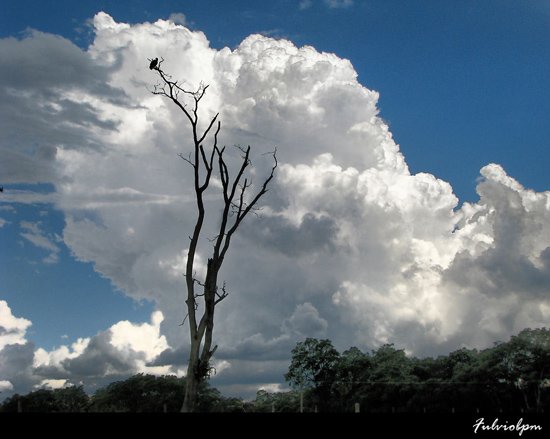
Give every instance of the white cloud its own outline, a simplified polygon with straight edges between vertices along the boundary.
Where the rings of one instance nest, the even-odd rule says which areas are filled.
[[[28,328],[32,325],[31,321],[21,317],[15,317],[12,312],[6,301],[0,299],[0,350],[2,350],[5,346],[15,344],[25,344],[26,342],[25,336]]]
[[[45,68],[49,53],[70,55],[63,61],[94,81],[84,84],[72,76],[56,79],[55,68],[38,78],[30,74],[17,79],[18,89],[39,93],[35,80],[56,91],[56,81],[69,80],[72,87],[45,99],[41,110],[55,112],[58,105],[77,105],[78,129],[49,133],[50,154],[42,162],[57,191],[47,198],[65,213],[64,241],[78,260],[93,262],[95,269],[133,299],[153,299],[164,319],[141,324],[121,322],[79,345],[34,354],[42,379],[63,379],[59,371],[71,378],[89,379],[145,370],[171,370],[161,358],[185,362],[187,337],[179,325],[185,316],[183,263],[195,216],[189,168],[176,155],[191,148],[183,117],[173,105],[146,90],[157,80],[148,67],[147,57],[164,56],[166,69],[192,89],[202,81],[210,85],[202,109],[203,122],[220,110],[222,145],[251,144],[259,179],[271,163],[261,155],[278,147],[280,166],[260,218],[249,217],[233,243],[222,273],[230,294],[216,316],[217,361],[230,363],[214,380],[226,389],[245,389],[282,381],[291,347],[302,336],[330,337],[341,350],[355,344],[366,349],[388,341],[417,354],[438,354],[464,345],[484,347],[527,326],[545,325],[549,318],[550,228],[550,193],[528,191],[495,164],[483,168],[479,202],[460,205],[449,184],[427,173],[411,174],[390,130],[378,114],[378,93],[359,84],[351,62],[333,55],[258,35],[249,36],[235,50],[211,48],[205,35],[168,20],[132,25],[120,23],[102,12],[94,18],[96,37],[86,52],[59,38],[36,33],[21,41],[3,41],[0,51],[20,50],[22,59],[38,58],[34,62]],[[20,136],[12,131],[16,144],[24,144],[44,128],[33,117],[24,122],[32,129]],[[41,234],[30,225],[24,231],[54,254],[55,239],[37,240]],[[208,216],[205,238],[214,237],[218,218]],[[215,213],[219,195],[214,190],[207,198],[207,211]],[[204,238],[199,251],[203,266],[212,244]],[[12,163],[21,165],[17,178],[30,180],[24,163],[15,157]],[[17,93],[15,103],[24,108],[27,98]],[[11,78],[8,67],[3,65],[0,76]],[[352,6],[348,0],[328,4]],[[83,131],[91,143],[82,145]]]
[[[48,367],[62,367],[62,363],[66,360],[76,358],[83,354],[90,342],[90,338],[80,338],[69,347],[64,345],[63,345],[49,352],[42,348],[38,348],[34,353],[34,360],[33,365],[35,368],[47,366]]]
[[[124,379],[135,373],[162,374],[182,374],[179,370],[168,365],[156,366],[150,365],[150,360],[156,358],[161,352],[170,348],[164,336],[160,334],[160,325],[163,319],[162,313],[158,310],[152,314],[150,323],[134,323],[122,321],[90,338],[80,338],[70,345],[62,345],[49,351],[42,348],[36,349],[34,345],[25,339],[25,330],[31,323],[27,320],[13,317],[10,313],[5,313],[5,302],[0,301],[1,328],[18,328],[19,334],[17,338],[7,337],[3,330],[0,334],[0,370],[6,383],[3,397],[9,396],[13,392],[25,393],[35,388],[58,388],[77,383],[83,383],[88,391],[92,391],[114,380]],[[223,360],[217,363],[220,372],[231,365]]]
[[[62,345],[49,351],[37,347],[26,339],[26,331],[31,324],[30,320],[13,316],[6,301],[0,301],[0,371],[2,378],[0,389],[3,393],[2,398],[9,396],[14,392],[24,393],[36,388],[59,388],[76,383],[83,383],[88,391],[92,391],[105,384],[116,379],[123,379],[135,373],[164,374],[182,373],[178,369],[167,365],[155,366],[148,364],[163,351],[170,349],[165,337],[160,332],[160,326],[164,318],[161,311],[152,312],[150,323],[134,323],[127,321],[121,321],[92,337],[78,339],[70,345]],[[220,372],[231,366],[227,361],[222,360],[215,363]]]
[[[137,352],[144,352],[145,361],[149,361],[153,359],[163,351],[169,347],[165,337],[160,334],[160,325],[164,318],[162,312],[156,310],[151,317],[151,324],[144,323],[136,325],[128,321],[121,321],[111,327],[111,344],[120,351],[131,350]]]
[[[463,320],[469,309],[468,301],[456,296],[448,278],[459,253],[480,255],[494,238],[492,219],[484,216],[485,203],[459,205],[450,185],[428,174],[411,174],[385,123],[378,116],[378,94],[357,83],[356,74],[349,61],[307,47],[297,48],[290,42],[257,35],[248,37],[234,50],[211,50],[203,33],[192,32],[165,21],[129,26],[117,24],[110,18],[99,14],[96,20],[96,39],[89,52],[97,59],[109,59],[120,49],[125,53],[122,64],[113,72],[110,83],[125,89],[137,101],[133,108],[118,108],[116,120],[133,120],[125,114],[139,115],[148,127],[147,131],[122,127],[117,135],[106,139],[112,147],[100,155],[82,150],[57,153],[68,179],[58,192],[63,200],[88,188],[98,179],[107,188],[129,187],[139,191],[175,196],[184,194],[188,176],[185,165],[172,158],[188,149],[177,109],[151,95],[138,81],[154,83],[145,61],[154,54],[162,54],[174,76],[185,78],[190,87],[203,80],[211,85],[203,109],[206,117],[219,109],[223,123],[222,140],[224,144],[244,143],[253,145],[258,155],[278,147],[281,164],[275,188],[265,200],[269,206],[262,218],[248,221],[242,237],[235,244],[224,271],[231,295],[222,308],[217,325],[220,344],[241,353],[240,342],[272,344],[281,337],[280,324],[302,304],[308,303],[320,314],[318,331],[348,344],[350,332],[364,347],[391,340],[422,352],[443,350],[452,344],[479,343],[479,337],[469,333]],[[68,219],[64,237],[78,257],[94,262],[97,268],[134,298],[154,297],[166,316],[165,332],[171,344],[182,344],[175,329],[184,316],[181,295],[184,279],[172,274],[184,245],[172,238],[187,234],[193,223],[193,204],[186,198],[170,204],[125,206],[124,210],[106,205],[89,206],[101,220],[97,225],[87,220]],[[519,308],[515,308],[522,324],[537,323]],[[169,56],[173,45],[181,47],[177,59]],[[209,246],[206,240],[201,255],[207,256]],[[539,245],[550,245],[543,235]],[[501,326],[503,337],[511,331]],[[239,264],[247,259],[246,272]]]
[[[49,352],[41,348],[35,351],[33,365],[38,374],[57,378],[63,376],[74,381],[89,380],[95,380],[110,376],[115,377],[139,372],[160,374],[169,372],[170,367],[148,367],[148,363],[169,347],[165,337],[160,334],[160,325],[163,319],[161,311],[155,311],[151,317],[151,323],[144,323],[138,324],[127,321],[121,321],[113,325],[108,329],[91,338],[79,339],[70,346],[63,345]]]
[[[58,389],[63,388],[67,385],[67,380],[63,379],[43,379],[40,384],[35,385],[35,388]]]
[[[268,384],[264,384],[259,387],[258,390],[263,390],[269,393],[277,393],[284,392],[286,389],[283,388],[280,383],[270,383]]]
[[[0,392],[4,392],[13,390],[13,386],[11,382],[6,380],[0,380]]]
[[[37,383],[37,378],[33,377],[32,364],[34,345],[26,339],[26,331],[32,325],[31,321],[22,317],[15,317],[12,312],[6,301],[0,299],[0,378],[1,376],[0,386],[1,398],[8,397],[14,392],[24,392],[30,389],[33,385]]]

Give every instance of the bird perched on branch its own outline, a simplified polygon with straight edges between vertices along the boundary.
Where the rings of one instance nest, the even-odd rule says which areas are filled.
[[[158,58],[154,58],[156,59],[151,60],[149,67],[152,70],[157,66],[158,62]]]

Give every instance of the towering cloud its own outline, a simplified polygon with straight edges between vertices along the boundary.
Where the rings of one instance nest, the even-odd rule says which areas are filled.
[[[40,102],[36,112],[12,122],[30,125],[31,130],[0,139],[0,147],[13,155],[9,177],[14,181],[49,181],[55,183],[55,203],[67,216],[63,239],[78,259],[92,262],[96,270],[133,298],[153,299],[165,318],[151,323],[160,330],[145,351],[161,357],[139,354],[143,364],[166,366],[166,360],[184,356],[187,336],[179,325],[184,317],[184,284],[182,275],[188,235],[195,218],[189,168],[176,155],[190,151],[189,135],[182,114],[169,102],[149,93],[156,81],[146,58],[165,57],[164,67],[192,90],[202,82],[210,85],[201,111],[203,124],[219,110],[222,123],[221,143],[251,145],[259,175],[270,163],[263,155],[277,146],[281,165],[260,217],[248,218],[230,253],[221,277],[226,279],[230,297],[221,304],[216,324],[219,367],[218,383],[236,391],[239,385],[264,385],[281,381],[293,343],[307,336],[330,337],[341,349],[354,344],[366,349],[388,341],[417,354],[435,354],[465,345],[481,347],[525,327],[545,325],[550,315],[550,193],[536,193],[524,188],[497,165],[484,166],[478,188],[479,202],[460,205],[449,184],[427,173],[412,175],[385,122],[378,116],[378,93],[359,84],[351,62],[306,46],[299,48],[288,41],[252,35],[234,49],[212,49],[205,35],[168,20],[132,25],[119,23],[103,12],[94,17],[95,40],[85,52],[63,39],[35,32],[21,40],[2,40],[0,56],[18,51],[18,56],[38,58],[22,78],[0,69],[2,91],[20,111],[28,107],[31,98]],[[83,377],[87,358],[100,359],[118,371],[128,367],[118,356],[115,363],[105,346],[120,349],[110,331],[68,351],[63,360],[55,362],[51,353],[41,353],[41,367],[60,365]],[[40,141],[32,129],[40,131],[45,115],[64,121]],[[56,64],[44,64],[49,54],[60,54],[74,76],[59,76]],[[27,174],[31,161],[44,171],[38,177]],[[27,155],[22,145],[37,141],[37,151]],[[208,207],[215,216],[216,192],[213,186]],[[211,245],[206,238],[199,252],[203,262]],[[328,2],[336,7],[352,4],[347,2]],[[29,96],[19,92],[29,86]],[[107,369],[97,368],[94,377]]]

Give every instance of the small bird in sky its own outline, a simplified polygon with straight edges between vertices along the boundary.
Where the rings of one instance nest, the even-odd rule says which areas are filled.
[[[149,68],[152,70],[157,66],[158,62],[158,58],[153,59],[150,63]]]

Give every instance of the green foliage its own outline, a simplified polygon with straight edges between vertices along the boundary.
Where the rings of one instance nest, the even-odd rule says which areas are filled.
[[[392,344],[384,345],[369,353],[363,353],[355,346],[339,355],[329,340],[308,339],[297,344],[292,353],[292,360],[285,378],[295,387],[306,386],[310,388],[306,399],[308,404],[332,411],[353,411],[355,403],[360,403],[361,411],[376,412],[402,411],[413,412],[448,412],[452,410],[466,412],[476,410],[491,412],[501,410],[508,412],[550,410],[550,330],[544,329],[525,329],[506,343],[498,343],[493,347],[482,351],[461,349],[444,356],[420,359],[407,356],[403,350],[396,349]],[[262,412],[274,396],[267,394],[258,394],[255,404]]]
[[[298,388],[310,387],[319,388],[331,381],[334,377],[334,372],[335,366],[339,358],[339,354],[334,348],[331,341],[327,339],[323,340],[319,340],[312,338],[307,338],[304,342],[299,342],[292,351],[292,361],[288,372],[284,377],[293,387]]]
[[[150,375],[137,374],[125,380],[112,383],[106,387],[97,391],[93,397],[90,411],[99,412],[163,412],[166,404],[166,411],[174,412],[179,411],[183,402],[183,398],[185,386],[185,379],[174,376],[166,376],[158,377]]]
[[[255,412],[299,412],[300,406],[300,393],[297,391],[270,393],[264,390],[258,390],[255,401],[253,401],[251,409]]]
[[[105,388],[98,390],[93,397],[90,411],[101,412],[164,412],[179,412],[183,403],[185,388],[185,378],[179,378],[175,376],[158,376],[138,374],[123,381],[111,383]],[[199,385],[197,407],[197,412],[221,412],[242,411],[242,401],[234,398],[224,398],[218,390],[204,382]]]
[[[185,378],[179,378],[175,376],[158,376],[138,374],[123,381],[114,382],[105,387],[98,390],[91,398],[86,394],[81,386],[53,390],[41,389],[25,395],[16,395],[5,400],[0,407],[0,412],[17,412],[19,403],[24,412],[164,412],[179,412],[183,403],[185,387]],[[224,398],[219,391],[205,383],[199,386],[197,412],[241,412],[245,410],[243,401],[237,398]]]
[[[322,407],[328,410],[331,401],[332,388],[336,375],[336,366],[340,358],[339,354],[333,346],[331,341],[327,339],[321,340],[308,338],[304,341],[298,343],[292,351],[292,358],[289,370],[285,377],[292,387],[300,389],[311,388],[311,390],[308,394],[312,399],[315,406]]]
[[[12,397],[5,400],[0,408],[0,412],[17,412],[19,405],[24,412],[39,412],[43,413],[58,412],[82,412],[87,410],[89,406],[89,398],[81,386],[74,386],[72,387],[52,390],[46,389],[40,389],[32,392],[26,395],[19,395],[17,394]]]

